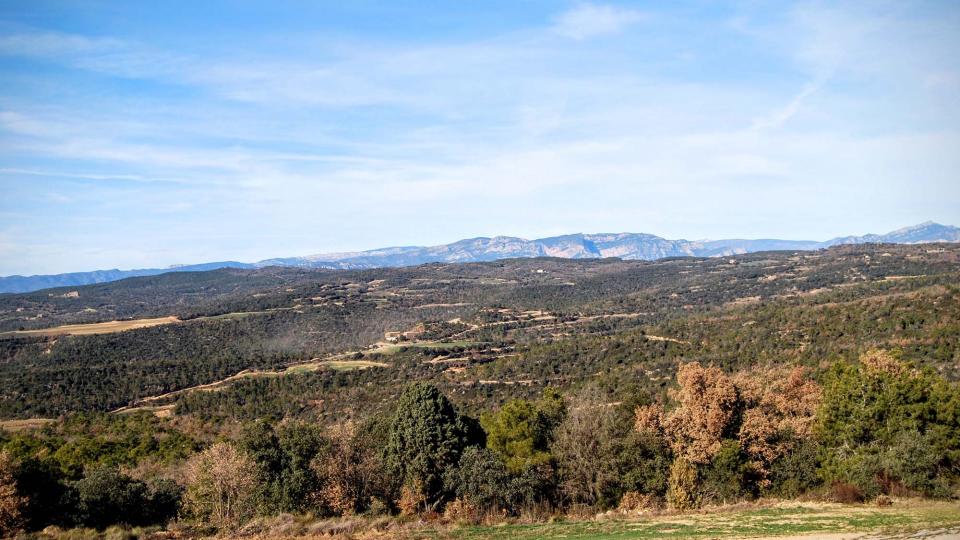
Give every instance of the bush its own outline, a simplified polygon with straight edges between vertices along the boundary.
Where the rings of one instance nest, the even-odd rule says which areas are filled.
[[[772,463],[769,477],[770,483],[767,493],[782,498],[794,498],[804,493],[815,489],[822,484],[818,474],[818,469],[820,465],[818,457],[819,447],[813,440],[805,440],[796,445],[793,452],[783,455]]]
[[[175,516],[179,505],[181,490],[175,483],[168,481],[161,481],[151,485],[123,474],[112,468],[98,468],[90,472],[82,479],[72,484],[74,504],[73,515],[74,524],[100,529],[116,524],[125,524],[133,526],[148,525],[165,522]]]
[[[239,443],[240,448],[253,458],[259,468],[262,481],[258,495],[260,510],[267,513],[286,512],[304,512],[310,510],[313,502],[313,495],[320,487],[315,472],[311,467],[311,461],[326,443],[317,427],[301,423],[286,424],[275,430],[268,422],[257,422],[246,427]]]
[[[934,438],[929,434],[905,431],[897,435],[892,445],[881,453],[879,460],[881,471],[877,475],[880,491],[885,494],[902,495],[912,492],[934,497],[950,497],[950,487],[945,468],[941,466],[941,457],[930,440]]]
[[[831,498],[836,502],[850,504],[863,502],[865,499],[864,494],[856,485],[838,481],[831,484]]]
[[[549,508],[555,506],[558,497],[556,479],[556,474],[553,468],[547,465],[532,467],[524,471],[519,475],[511,479],[509,493],[510,506],[514,513],[519,514],[534,508]]]
[[[450,470],[445,476],[446,489],[454,494],[462,503],[483,511],[501,510],[510,504],[512,482],[506,467],[491,450],[471,446],[464,451],[457,467]]]
[[[478,524],[481,519],[481,512],[479,508],[464,499],[456,498],[445,506],[444,513],[444,518],[449,521],[461,524]]]
[[[721,446],[708,465],[699,467],[700,475],[700,489],[704,499],[713,502],[730,502],[755,495],[757,483],[752,474],[747,458],[742,451],[738,442],[733,440],[723,440]]]
[[[71,526],[72,506],[71,488],[62,482],[59,472],[48,462],[43,462],[35,458],[27,458],[20,462],[15,471],[16,484],[21,495],[25,497],[26,503],[22,510],[22,516],[24,520],[24,528],[31,530],[38,530],[50,525]]]
[[[682,458],[677,458],[671,467],[667,497],[667,502],[672,509],[685,510],[699,508],[702,502],[702,498],[698,488],[697,468],[688,461]]]
[[[547,388],[540,399],[536,402],[520,399],[510,400],[495,413],[484,414],[481,418],[481,424],[486,433],[486,445],[503,460],[508,470],[513,474],[517,474],[528,468],[549,463],[552,458],[549,448],[554,436],[554,432],[566,416],[566,405],[561,395],[555,389]]]
[[[622,497],[618,506],[619,511],[625,513],[639,513],[653,511],[660,508],[661,502],[655,495],[636,492],[637,491],[627,491]]]
[[[147,509],[147,519],[145,524],[163,524],[177,516],[182,500],[184,488],[171,479],[158,479],[147,483],[148,490]]]
[[[413,516],[421,513],[427,511],[426,499],[420,486],[415,485],[404,485],[400,491],[400,496],[397,502],[397,506],[402,516]]]
[[[385,477],[382,464],[366,430],[359,430],[347,425],[335,427],[328,431],[329,446],[315,458],[311,465],[320,486],[317,495],[321,503],[336,514],[347,515],[364,511],[373,499],[383,495],[389,490],[383,486]]]

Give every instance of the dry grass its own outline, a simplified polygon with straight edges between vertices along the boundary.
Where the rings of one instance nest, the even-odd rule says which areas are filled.
[[[882,508],[871,505],[852,505],[767,501],[709,508],[689,513],[655,511],[638,514],[615,512],[596,515],[585,509],[581,514],[539,514],[535,517],[505,519],[501,516],[489,515],[477,520],[456,520],[436,514],[405,517],[376,517],[354,516],[325,519],[302,516],[283,515],[255,520],[236,533],[236,537],[264,539],[290,538],[385,539],[433,540],[460,539],[524,539],[559,538],[644,540],[661,538],[682,539],[730,538],[801,539],[827,538],[833,540],[860,538],[921,538],[938,539],[955,538],[960,526],[960,506],[955,502],[915,500],[896,500],[893,506]]]
[[[0,420],[0,429],[10,432],[15,432],[24,430],[40,428],[51,423],[56,422],[56,419],[42,418],[32,418],[28,419]]]
[[[586,508],[579,512],[558,515],[544,509],[518,518],[505,518],[501,515],[485,514],[478,519],[456,520],[435,513],[405,517],[373,516],[348,516],[332,518],[285,514],[256,518],[237,531],[220,533],[216,538],[275,539],[312,539],[321,538],[363,540],[527,539],[558,538],[648,540],[665,538],[684,539],[742,538],[792,540],[873,538],[946,540],[960,535],[960,505],[955,501],[936,501],[896,498],[892,506],[879,508],[874,505],[859,505],[771,500],[708,508],[688,513],[654,510],[639,512],[610,512],[598,515]],[[103,540],[133,535],[140,537],[177,539],[214,537],[212,529],[187,522],[172,522],[165,531],[113,527],[102,534],[87,528],[64,530],[52,527],[32,538],[58,540]]]
[[[338,371],[344,371],[365,369],[377,367],[390,367],[390,364],[379,362],[364,360],[329,360],[318,363],[318,365],[324,367]]]
[[[112,333],[135,329],[175,323],[180,322],[178,318],[173,316],[168,317],[114,321],[96,323],[69,325],[64,325],[50,328],[30,330],[20,330],[0,333],[0,335],[35,336],[78,335],[88,335]]]

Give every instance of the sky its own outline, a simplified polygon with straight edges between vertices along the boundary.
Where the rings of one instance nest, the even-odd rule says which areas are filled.
[[[669,238],[773,238],[822,240],[841,235],[879,233],[929,220],[960,226],[960,1],[780,2],[769,1],[573,2],[526,0],[482,1],[177,1],[11,0],[0,3],[0,275],[153,267],[224,260],[246,261],[398,245],[434,245],[471,237],[504,235],[534,238],[577,232],[645,232]]]

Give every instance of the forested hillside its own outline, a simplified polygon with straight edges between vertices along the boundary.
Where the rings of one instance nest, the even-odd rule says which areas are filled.
[[[873,245],[836,247],[816,252],[768,252],[721,258],[680,258],[655,261],[535,259],[353,271],[276,268],[166,274],[97,285],[0,296],[0,413],[8,430],[0,440],[0,479],[18,487],[17,526],[36,529],[48,524],[106,526],[114,513],[132,512],[128,525],[163,523],[179,513],[230,529],[257,515],[307,511],[317,515],[446,513],[451,520],[587,509],[691,508],[714,502],[809,494],[841,500],[864,500],[902,493],[946,498],[956,494],[960,441],[960,245]],[[210,486],[227,482],[251,496],[229,512],[208,506]],[[124,490],[122,501],[102,491]]]
[[[249,377],[213,393],[183,393],[174,400],[186,411],[228,414],[234,394],[257,391],[261,407],[297,409],[297,414],[330,414],[382,404],[406,382],[430,380],[450,388],[472,406],[538,391],[541,386],[578,387],[600,377],[617,387],[621,380],[652,387],[669,376],[679,360],[698,360],[730,369],[775,363],[798,363],[815,368],[872,347],[899,348],[917,361],[956,377],[958,326],[958,247],[900,246],[837,247],[819,252],[769,252],[722,259],[683,258],[652,262],[609,260],[520,259],[487,263],[339,272],[279,268],[166,274],[68,290],[60,289],[0,297],[0,414],[9,418],[55,416],[74,411],[107,411],[135,404],[138,400],[220,380],[244,370],[274,371],[305,362],[312,369],[294,370],[285,377]],[[175,322],[117,332],[61,336],[56,326],[175,315]],[[372,370],[315,369],[319,363],[344,354],[388,364]],[[409,332],[392,348],[377,347],[388,332]],[[324,399],[322,409],[304,404]],[[329,399],[344,391],[351,399]]]

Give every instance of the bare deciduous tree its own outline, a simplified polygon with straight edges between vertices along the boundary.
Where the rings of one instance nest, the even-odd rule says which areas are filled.
[[[330,449],[316,458],[311,465],[320,480],[321,487],[317,495],[322,503],[338,514],[346,515],[363,510],[373,496],[382,471],[382,466],[376,452],[364,445],[360,435],[352,424],[333,427],[327,434],[330,441]]]
[[[222,528],[236,527],[252,516],[255,506],[256,488],[259,482],[259,474],[255,461],[228,443],[218,443],[189,459],[186,465],[185,475],[187,482],[187,488],[185,500],[188,511],[197,518]]]
[[[610,446],[617,436],[616,431],[618,427],[613,406],[605,402],[599,393],[588,391],[575,399],[568,411],[566,419],[558,427],[553,450],[557,460],[561,479],[561,490],[569,500],[577,503],[594,504],[601,498],[604,486],[618,479],[618,472],[610,467],[607,457],[611,452]]]

